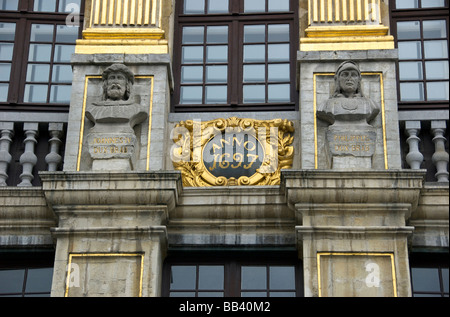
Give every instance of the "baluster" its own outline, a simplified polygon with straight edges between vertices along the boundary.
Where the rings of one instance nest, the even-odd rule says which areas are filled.
[[[61,138],[63,133],[63,123],[49,123],[49,131],[51,137],[49,141],[50,145],[50,152],[46,155],[45,160],[48,165],[48,171],[52,172],[57,171],[58,167],[62,161],[62,157],[59,153],[61,144],[62,144]]]
[[[423,162],[424,156],[420,153],[419,149],[419,145],[420,139],[418,136],[421,128],[421,124],[420,121],[405,121],[405,129],[409,137],[408,136],[407,142],[409,146],[409,152],[406,157],[406,161],[411,168],[415,170],[420,169],[421,163]]]
[[[435,152],[432,156],[432,160],[436,167],[437,171],[435,175],[438,182],[449,182],[449,174],[447,168],[449,160],[449,154],[445,150],[445,143],[446,139],[444,135],[446,128],[446,121],[431,121],[431,130],[434,136],[433,141],[435,145]]]
[[[8,170],[8,166],[11,161],[12,157],[10,153],[9,153],[13,135],[14,135],[14,122],[0,122],[0,186],[7,186],[6,181],[8,177],[7,170]]]
[[[38,123],[24,123],[24,129],[26,137],[24,141],[25,145],[25,149],[24,153],[20,156],[20,163],[23,168],[23,173],[20,175],[21,183],[17,186],[22,187],[32,186],[32,181],[34,177],[32,173],[33,169],[37,162],[37,157],[34,152],[35,150],[35,146],[37,142],[36,138],[38,134]]]

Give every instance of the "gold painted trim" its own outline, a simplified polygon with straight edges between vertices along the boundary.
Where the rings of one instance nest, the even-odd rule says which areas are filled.
[[[146,29],[140,28],[115,28],[110,27],[106,28],[90,28],[83,30],[83,40],[98,39],[143,39],[147,40],[154,39],[164,39],[165,35],[165,31],[161,29],[157,28],[150,28]]]
[[[74,257],[140,257],[141,259],[140,277],[139,282],[139,297],[142,297],[143,280],[144,258],[144,254],[140,253],[70,253],[69,256],[68,271],[66,280],[66,284],[65,293],[64,297],[68,297],[70,281],[70,277],[72,266],[72,261]]]
[[[263,120],[247,119],[232,117],[227,119],[221,118],[205,122],[199,122],[192,120],[182,121],[176,125],[175,129],[181,128],[173,137],[174,145],[171,150],[171,155],[174,168],[181,172],[184,187],[234,186],[279,185],[281,178],[281,169],[291,168],[293,163],[294,149],[292,145],[294,138],[294,126],[292,122],[285,119]],[[265,154],[260,169],[250,176],[242,176],[237,179],[233,177],[227,178],[223,176],[216,177],[208,172],[202,157],[204,147],[216,136],[225,132],[229,128],[236,132],[248,133],[254,136],[262,146]],[[272,135],[272,128],[278,128],[277,135]],[[259,131],[264,128],[265,136],[258,135]],[[277,166],[272,165],[276,160]],[[273,149],[277,145],[277,150]],[[263,171],[263,167],[268,169]]]
[[[87,99],[87,95],[88,81],[91,79],[100,79],[103,77],[100,75],[89,75],[85,77],[84,93],[83,96],[82,115],[80,129],[80,134],[78,148],[77,167],[76,171],[80,171],[81,158],[83,141],[84,134],[85,120],[85,115]],[[149,170],[150,151],[151,139],[152,117],[153,105],[154,83],[154,76],[141,76],[139,75],[134,77],[137,79],[151,79],[151,90],[150,97],[149,116],[148,114],[149,120],[149,131],[148,135],[147,156],[146,169]]]
[[[369,38],[375,36],[387,36],[390,28],[382,25],[357,25],[355,26],[311,26],[305,29],[305,34],[309,37],[330,37],[353,36],[360,36],[363,38]]]
[[[381,111],[382,117],[383,146],[384,154],[384,161],[385,169],[388,169],[387,141],[386,132],[385,104],[384,95],[384,87],[383,72],[362,72],[361,75],[364,76],[379,75],[380,85]],[[313,73],[313,104],[314,126],[314,145],[315,153],[314,151],[315,165],[315,169],[318,169],[318,141],[317,118],[317,82],[317,76],[334,76],[336,73]]]
[[[317,252],[317,266],[318,288],[318,297],[322,297],[321,271],[320,256],[331,256],[335,255],[340,256],[389,256],[391,263],[391,271],[393,286],[394,297],[398,297],[397,288],[396,269],[395,271],[394,253],[367,252]]]

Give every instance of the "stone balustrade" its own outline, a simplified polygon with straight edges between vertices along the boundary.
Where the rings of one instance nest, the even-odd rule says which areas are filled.
[[[35,186],[40,183],[38,180],[34,181],[37,176],[37,172],[45,170],[48,171],[55,171],[62,169],[62,161],[63,153],[61,153],[65,126],[63,122],[59,123],[27,122],[0,122],[0,186],[9,186],[28,187]]]
[[[448,142],[447,121],[443,120],[417,121],[419,120],[408,120],[404,122],[404,130],[407,146],[403,147],[407,153],[405,157],[406,163],[405,168],[409,168],[414,170],[427,168],[428,176],[427,181],[449,182],[449,175],[448,168],[449,158],[448,147],[446,150],[446,144]]]
[[[55,171],[62,170],[65,128],[64,122],[52,122],[48,123],[38,122],[0,122],[0,186],[8,186],[29,187],[41,182],[34,181],[38,171]],[[420,169],[427,169],[428,174],[427,181],[442,182],[449,182],[448,165],[449,161],[448,144],[447,120],[406,120],[400,122],[400,131],[403,136],[401,147],[403,151],[403,168],[415,170]],[[13,177],[14,172],[19,177]]]

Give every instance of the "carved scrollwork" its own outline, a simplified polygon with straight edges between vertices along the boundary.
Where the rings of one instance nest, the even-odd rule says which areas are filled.
[[[281,169],[287,169],[292,167],[294,151],[292,144],[294,127],[291,121],[281,119],[265,120],[244,119],[235,117],[225,119],[221,118],[205,122],[199,122],[191,120],[182,121],[176,125],[173,130],[172,137],[175,143],[171,150],[171,155],[174,168],[181,171],[184,186],[191,187],[226,186],[271,185],[276,185],[280,183]]]

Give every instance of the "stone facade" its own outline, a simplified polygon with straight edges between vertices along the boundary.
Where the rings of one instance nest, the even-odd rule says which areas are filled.
[[[156,37],[149,40],[118,38],[125,35],[105,30],[103,36],[100,25],[89,29],[72,58],[73,80],[63,171],[40,172],[42,187],[18,188],[0,187],[0,247],[50,247],[56,250],[52,290],[54,297],[105,296],[162,297],[162,271],[166,255],[171,249],[256,250],[295,249],[303,267],[304,296],[366,296],[407,297],[412,295],[408,260],[411,247],[448,250],[448,182],[425,183],[425,170],[403,168],[401,155],[395,62],[398,57],[387,34],[382,36],[383,49],[375,49],[361,38],[353,50],[333,46],[336,50],[299,50],[297,54],[299,111],[256,113],[223,112],[215,113],[170,113],[170,98],[174,87],[172,71],[173,9],[170,1],[152,1],[160,15],[146,33]],[[235,118],[271,122],[283,120],[289,123],[289,145],[293,159],[288,168],[279,171],[277,184],[199,187],[183,186],[183,175],[173,164],[171,156],[176,139],[171,132],[180,122],[222,120]],[[335,91],[334,75],[340,64],[347,61],[355,61],[360,69],[362,94],[376,105],[377,112],[364,124],[365,130],[353,125],[332,131],[321,107]],[[102,100],[102,74],[113,64],[125,65],[134,75],[132,102],[109,107],[124,107],[121,112],[102,116],[95,108]],[[341,159],[334,149],[340,146],[351,146],[370,147],[369,155],[351,154],[352,159]],[[299,19],[303,34],[316,34],[320,21],[306,32],[304,25],[306,16],[301,14]],[[352,135],[361,137],[357,143],[336,138],[348,129]],[[5,124],[0,142],[6,146],[9,132]],[[136,52],[122,53],[120,43],[136,48]],[[310,48],[315,42],[308,38],[299,47]],[[95,144],[103,146],[109,155],[101,154]],[[375,279],[367,279],[375,269],[377,274]],[[87,7],[87,20],[94,18]],[[307,7],[306,1],[299,1],[299,7]],[[135,114],[128,109],[135,104]],[[192,156],[191,146],[185,149]],[[105,53],[110,47],[115,53]]]

